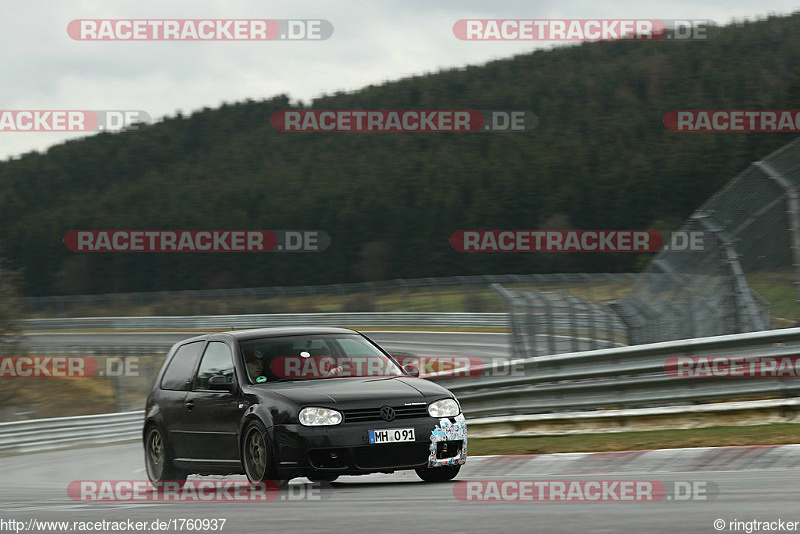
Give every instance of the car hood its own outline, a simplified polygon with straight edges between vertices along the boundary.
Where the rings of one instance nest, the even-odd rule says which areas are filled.
[[[280,395],[301,405],[321,404],[325,406],[358,404],[359,405],[398,402],[430,401],[439,398],[453,396],[448,390],[430,381],[409,377],[358,377],[341,378],[275,383],[267,387],[271,393]]]

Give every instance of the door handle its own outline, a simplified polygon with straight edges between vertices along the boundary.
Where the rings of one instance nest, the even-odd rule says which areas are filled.
[[[190,400],[185,402],[185,406],[186,406],[188,410],[192,410],[194,406],[194,402]]]

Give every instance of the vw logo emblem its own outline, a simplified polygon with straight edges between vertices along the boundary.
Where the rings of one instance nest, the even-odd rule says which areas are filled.
[[[394,409],[388,406],[383,406],[380,410],[380,415],[383,420],[387,421],[393,421],[396,415]]]

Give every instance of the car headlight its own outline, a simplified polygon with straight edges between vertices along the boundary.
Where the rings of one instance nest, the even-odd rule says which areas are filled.
[[[314,407],[309,407],[302,409],[299,413],[299,420],[302,425],[309,426],[326,426],[340,424],[343,418],[342,414],[338,411],[326,408]]]
[[[458,402],[454,399],[443,399],[432,403],[428,407],[428,412],[430,416],[438,418],[445,417],[453,417],[458,415],[461,411]]]

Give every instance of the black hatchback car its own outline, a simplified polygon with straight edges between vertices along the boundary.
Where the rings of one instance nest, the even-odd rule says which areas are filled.
[[[253,484],[268,480],[284,481],[302,475],[314,481],[331,481],[340,476],[414,469],[424,481],[445,481],[454,478],[467,459],[467,433],[465,419],[453,394],[441,386],[418,377],[419,371],[409,366],[404,368],[389,354],[364,335],[346,328],[270,328],[210,334],[181,341],[172,347],[147,399],[143,437],[147,475],[154,484],[185,480],[188,474],[245,474]]]

